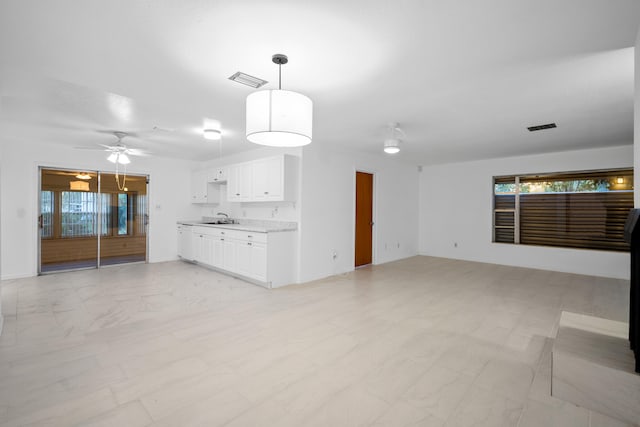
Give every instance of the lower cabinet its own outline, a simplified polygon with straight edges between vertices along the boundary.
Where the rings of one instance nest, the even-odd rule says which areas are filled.
[[[197,263],[243,277],[259,283],[268,287],[275,287],[294,282],[294,277],[292,267],[294,263],[294,231],[273,233],[253,232],[201,226],[193,226],[191,239],[193,259]]]
[[[256,243],[248,241],[239,241],[236,243],[237,253],[237,272],[242,275],[259,281],[266,281],[267,275],[267,248],[266,244]]]

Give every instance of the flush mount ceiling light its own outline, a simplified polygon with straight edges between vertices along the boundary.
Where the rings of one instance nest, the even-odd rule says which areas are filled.
[[[384,141],[384,152],[390,154],[395,154],[399,152],[400,150],[399,146],[400,140],[396,139],[389,138]]]
[[[218,129],[204,129],[203,131],[203,135],[205,139],[210,140],[220,140],[221,138],[221,131]]]
[[[281,89],[281,66],[288,62],[287,55],[277,54],[272,56],[272,61],[279,66],[279,83],[278,90],[264,90],[252,93],[246,99],[246,136],[249,141],[256,144],[279,147],[297,147],[309,144],[312,139],[312,119],[313,105],[311,100],[306,96],[296,92]]]
[[[70,181],[70,190],[75,191],[90,191],[89,183],[85,181]]]
[[[388,124],[388,132],[389,136],[385,139],[384,144],[384,152],[390,154],[397,154],[400,150],[400,144],[402,141],[399,137],[399,135],[404,134],[400,128],[399,128],[397,123],[393,122]]]
[[[83,180],[89,180],[93,177],[87,173],[80,173],[74,176],[77,178]]]

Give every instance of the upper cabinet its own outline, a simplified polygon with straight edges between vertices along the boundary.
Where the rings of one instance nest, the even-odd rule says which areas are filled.
[[[252,201],[252,188],[253,170],[251,162],[230,165],[227,169],[227,201],[242,202]]]
[[[207,182],[212,183],[222,183],[227,181],[227,169],[223,167],[221,168],[214,168],[207,170]]]
[[[279,155],[231,165],[192,172],[191,183],[191,203],[211,204],[220,202],[220,183],[226,183],[227,200],[233,202],[295,201],[297,197],[298,179],[298,158],[290,155]]]
[[[298,177],[296,157],[288,155],[281,155],[233,165],[228,167],[227,188],[227,197],[228,201],[250,202],[273,201],[295,201]]]
[[[192,172],[191,177],[191,202],[194,203],[204,204],[213,203],[219,203],[220,199],[219,193],[220,193],[219,187],[208,183],[208,170],[201,170],[199,171]]]

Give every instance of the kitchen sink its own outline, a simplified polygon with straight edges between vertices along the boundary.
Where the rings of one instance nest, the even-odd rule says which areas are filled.
[[[224,219],[220,220],[212,221],[208,222],[204,222],[203,224],[214,225],[225,225],[236,224],[235,220],[231,219]]]

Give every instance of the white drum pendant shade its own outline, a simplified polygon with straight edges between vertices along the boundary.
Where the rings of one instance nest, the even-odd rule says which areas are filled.
[[[246,137],[250,142],[266,146],[287,147],[305,146],[312,141],[312,115],[313,105],[311,99],[299,93],[285,90],[265,90],[251,93],[246,99]]]

